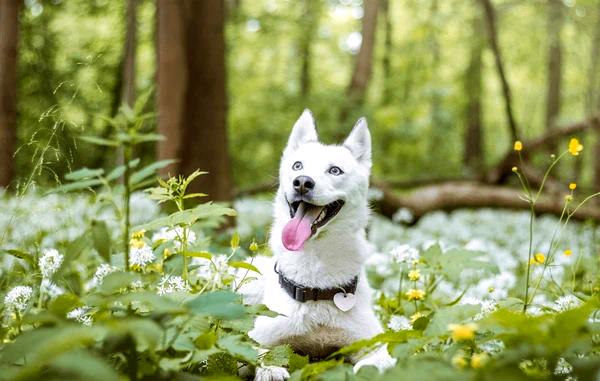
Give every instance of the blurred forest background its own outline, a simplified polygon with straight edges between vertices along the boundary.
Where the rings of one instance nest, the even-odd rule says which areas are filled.
[[[146,121],[146,129],[165,135],[166,141],[146,143],[134,153],[147,163],[171,157],[180,160],[167,171],[188,174],[198,168],[211,172],[198,182],[198,188],[218,200],[227,200],[241,194],[273,189],[279,158],[294,121],[307,106],[314,112],[323,142],[340,142],[361,114],[367,117],[374,140],[374,183],[397,190],[426,186],[455,196],[464,191],[490,195],[503,190],[516,159],[512,149],[513,140],[522,140],[531,166],[522,168],[535,185],[552,152],[564,151],[569,137],[577,136],[585,146],[582,160],[564,162],[548,183],[548,189],[565,191],[565,182],[576,181],[582,188],[600,189],[600,0],[208,0],[122,0],[0,0],[0,186],[15,186],[30,177],[43,187],[57,184],[67,172],[80,167],[111,167],[122,158],[115,151],[78,140],[81,135],[110,136],[112,126],[106,119],[118,113],[121,106],[148,97],[144,110],[157,116]],[[392,198],[389,215],[400,206],[416,200]],[[482,205],[499,201],[479,200]]]

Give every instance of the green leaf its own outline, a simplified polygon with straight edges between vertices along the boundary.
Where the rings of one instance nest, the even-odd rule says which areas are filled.
[[[211,253],[206,251],[200,251],[198,252],[185,252],[185,256],[200,258],[205,258],[203,259],[211,260],[212,258],[213,257]]]
[[[107,174],[106,179],[108,181],[112,181],[121,177],[124,173],[126,168],[125,165],[121,165],[116,167],[113,170]]]
[[[134,227],[134,230],[153,230],[167,226],[186,225],[190,226],[199,220],[213,217],[217,217],[225,215],[230,216],[236,215],[236,212],[232,209],[223,206],[218,204],[206,203],[197,206],[197,207],[174,213],[169,216],[156,219],[148,223]]]
[[[154,175],[157,169],[161,169],[171,164],[176,162],[176,160],[162,160],[153,163],[133,173],[130,178],[130,184],[134,185],[145,179],[150,176]]]
[[[261,274],[259,270],[253,265],[249,263],[241,261],[232,261],[228,262],[229,267],[237,268],[241,268],[245,269]]]
[[[131,283],[139,278],[136,274],[134,274],[127,272],[117,271],[109,274],[103,279],[102,283],[99,288],[100,293],[107,295],[113,294],[123,288],[128,287]]]
[[[48,310],[53,313],[64,318],[67,313],[77,307],[81,304],[79,299],[77,295],[71,293],[67,293],[58,296],[50,301],[48,305]]]
[[[100,220],[93,220],[92,223],[91,229],[93,245],[96,250],[100,255],[104,259],[108,262],[110,262],[111,237],[105,222]]]
[[[294,353],[290,345],[285,345],[280,345],[276,346],[266,353],[262,360],[263,364],[266,365],[284,367],[288,367],[290,358]]]
[[[64,176],[66,180],[76,181],[84,179],[97,177],[102,175],[104,173],[104,169],[98,168],[100,169],[90,169],[85,167],[69,173]]]
[[[194,341],[195,346],[199,349],[203,350],[210,349],[215,345],[217,338],[215,332],[211,330],[197,337]]]
[[[460,324],[471,318],[480,312],[480,306],[468,304],[462,305],[455,305],[448,307],[440,308],[434,312],[433,316],[424,333],[428,336],[442,336],[449,333],[448,328],[448,324]]]
[[[186,304],[194,313],[211,315],[217,318],[226,319],[234,319],[243,317],[245,310],[241,302],[241,297],[233,292],[224,290],[207,293],[204,293],[189,301]]]
[[[77,190],[81,190],[89,188],[103,184],[102,180],[98,179],[91,179],[87,180],[83,180],[71,183],[65,184],[50,190],[45,194],[54,193],[64,193]]]
[[[119,144],[117,141],[101,138],[93,136],[81,136],[80,139],[86,142],[97,145],[117,147]]]
[[[62,354],[51,362],[51,367],[59,370],[64,373],[69,374],[69,376],[74,378],[94,381],[95,380],[100,381],[121,380],[120,376],[113,368],[113,367],[103,360],[85,351],[78,350]]]
[[[158,295],[153,292],[143,292],[127,293],[114,297],[114,300],[125,304],[126,305],[133,303],[144,305],[152,311],[158,313],[168,313],[177,314],[186,312],[185,308],[174,301],[166,297]]]
[[[368,339],[360,340],[355,342],[340,349],[329,356],[329,358],[341,355],[346,355],[381,344],[390,344],[392,345],[405,342],[411,338],[420,337],[420,331],[405,330],[404,331],[394,332],[385,332]]]
[[[35,264],[35,260],[33,255],[24,251],[15,249],[0,249],[0,251],[20,259],[22,259],[32,266],[36,265]]]
[[[256,364],[258,357],[258,353],[256,349],[250,344],[242,340],[243,336],[241,335],[229,335],[221,338],[217,341],[217,346],[222,349],[226,351],[236,358],[251,364]]]

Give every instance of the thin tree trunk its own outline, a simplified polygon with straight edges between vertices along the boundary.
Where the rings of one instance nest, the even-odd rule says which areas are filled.
[[[383,89],[382,104],[386,105],[390,103],[392,96],[391,74],[392,70],[391,66],[391,54],[393,49],[392,34],[393,33],[391,16],[390,11],[390,4],[389,0],[381,0],[380,4],[381,8],[381,15],[383,19],[384,27],[384,49],[382,61],[383,81]]]
[[[198,169],[209,172],[208,176],[203,176],[191,184],[190,191],[208,193],[211,200],[230,200],[232,188],[226,126],[225,45],[224,33],[225,5],[223,0],[198,1],[190,0],[159,0],[159,93],[158,98],[159,114],[159,131],[168,138],[159,145],[159,158],[176,158],[180,160],[175,172],[187,175]]]
[[[346,100],[342,108],[339,116],[340,124],[346,124],[350,111],[356,107],[363,104],[371,75],[377,22],[378,4],[378,0],[364,0],[364,12],[362,22],[362,42],[356,58],[355,65],[349,85],[346,90]]]
[[[122,78],[121,101],[132,107],[135,102],[135,92],[136,72],[135,68],[136,64],[137,30],[137,4],[138,0],[127,0],[126,21],[126,34],[123,59]]]
[[[311,84],[312,43],[315,37],[318,26],[318,19],[319,9],[316,8],[319,7],[318,0],[303,0],[304,11],[300,23],[302,26],[302,32],[300,38],[300,46],[299,51],[301,59],[300,80],[300,94],[302,99],[306,100],[310,94]]]
[[[16,122],[17,70],[17,55],[20,1],[14,0],[0,0],[0,186],[4,187],[8,186],[13,179],[15,174],[14,161],[15,143],[16,145]]]
[[[465,73],[465,93],[467,98],[466,113],[466,129],[464,137],[464,163],[467,168],[476,173],[480,174],[484,166],[482,120],[482,104],[481,100],[482,96],[483,79],[482,74],[482,64],[483,42],[481,36],[483,27],[481,17],[477,14],[472,21],[471,47],[469,64]]]
[[[561,97],[562,61],[561,31],[563,22],[562,9],[562,0],[549,0],[548,5],[548,10],[547,33],[549,38],[549,42],[547,62],[547,82],[546,105],[546,115],[545,119],[546,129],[554,128],[560,113]],[[555,152],[555,147],[550,147],[551,152]]]
[[[588,115],[592,115],[595,112],[600,112],[600,84],[598,80],[598,72],[600,69],[600,1],[598,4],[594,34],[592,41],[590,70],[587,103],[587,110]],[[596,191],[600,191],[600,129],[595,132],[595,138],[593,172],[593,186]]]
[[[489,41],[495,60],[496,67],[500,81],[501,81],[506,113],[510,136],[513,141],[518,140],[520,133],[514,114],[512,106],[512,96],[510,87],[506,75],[502,56],[499,45],[497,28],[496,13],[494,8],[490,0],[480,0],[480,3],[483,9],[487,26]]]

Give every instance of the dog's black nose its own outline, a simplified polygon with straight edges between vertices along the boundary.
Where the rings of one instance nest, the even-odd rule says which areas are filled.
[[[294,190],[301,195],[303,195],[309,192],[314,189],[315,185],[315,184],[314,180],[310,177],[306,176],[297,176],[293,181]]]

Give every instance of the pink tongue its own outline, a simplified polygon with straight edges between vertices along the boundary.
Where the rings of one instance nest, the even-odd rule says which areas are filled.
[[[311,224],[317,217],[322,208],[318,208],[306,207],[305,203],[302,202],[298,208],[294,218],[287,223],[282,232],[282,241],[285,248],[291,251],[297,251],[302,249],[305,243],[310,237],[312,233],[311,228]]]

